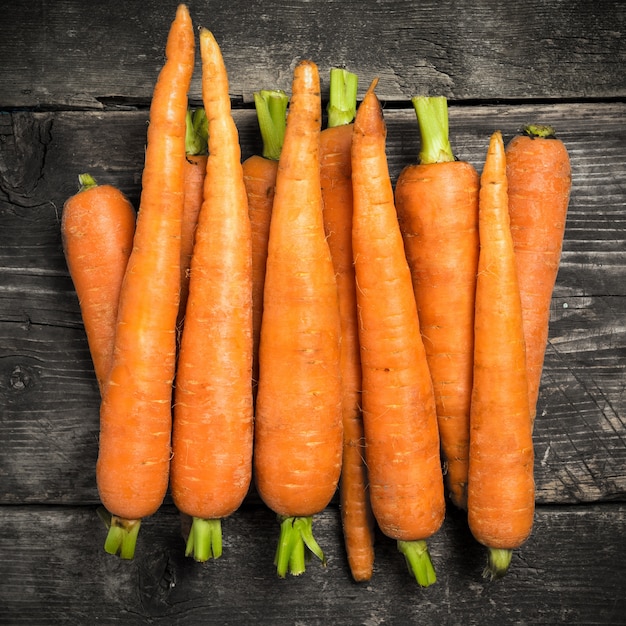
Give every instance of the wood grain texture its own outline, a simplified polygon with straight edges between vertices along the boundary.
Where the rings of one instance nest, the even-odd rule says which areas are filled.
[[[249,0],[245,2],[188,0],[193,22],[211,29],[220,43],[231,79],[230,87],[232,98],[250,102],[255,88],[290,88],[293,66],[304,57],[317,62],[325,80],[332,65],[343,65],[360,76],[362,94],[373,77],[380,76],[379,97],[383,100],[405,100],[417,93],[443,94],[454,100],[553,98],[617,98],[626,96],[624,31],[626,24],[626,7],[618,0],[578,0],[571,2],[546,2],[542,0],[508,3],[425,0],[419,3],[390,0],[374,2],[342,2],[335,0]],[[0,108],[28,107],[101,108],[110,106],[147,105],[163,58],[164,42],[176,5],[155,0],[131,0],[113,5],[105,2],[87,3],[77,0],[42,2],[16,1],[4,4],[0,45]],[[190,95],[200,101],[199,62]]]

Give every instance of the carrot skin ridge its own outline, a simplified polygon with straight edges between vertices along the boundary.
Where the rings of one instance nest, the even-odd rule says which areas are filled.
[[[194,32],[187,7],[181,3],[178,7],[167,38],[165,63],[156,82],[151,105],[141,198],[133,247],[121,289],[112,369],[105,385],[101,407],[99,454],[96,467],[97,484],[102,503],[113,516],[125,520],[138,520],[155,512],[160,506],[167,491],[171,450],[171,412],[172,386],[176,362],[176,320],[178,312],[180,283],[180,235],[183,201],[183,173],[185,124],[188,91],[194,64]]]
[[[410,266],[420,325],[434,388],[446,485],[451,501],[460,509],[467,508],[467,478],[469,459],[469,418],[473,368],[474,317],[475,291],[479,249],[478,226],[479,175],[470,163],[454,159],[448,136],[447,102],[445,97],[414,97],[413,101],[422,137],[419,163],[407,165],[398,176],[395,192],[395,201],[407,259]]]
[[[374,521],[369,501],[362,415],[360,406],[361,370],[356,301],[356,287],[352,249],[352,185],[351,150],[353,123],[355,113],[358,81],[357,76],[344,69],[333,68],[331,72],[328,127],[320,133],[320,172],[323,203],[324,225],[336,275],[341,323],[341,372],[343,390],[342,415],[344,437],[342,470],[339,487],[340,505],[344,543],[352,576],[357,581],[370,580],[373,574],[374,552]]]
[[[533,440],[528,397],[527,376],[521,302],[509,219],[505,153],[501,133],[497,131],[491,136],[481,179],[479,214],[480,253],[476,295],[474,374],[470,419],[470,454],[468,481],[468,521],[470,529],[476,540],[486,546],[489,552],[500,550],[505,552],[490,554],[486,572],[496,563],[507,565],[507,560],[499,557],[521,546],[531,533],[534,514]],[[493,577],[503,576],[505,571],[491,571]]]
[[[374,93],[375,81],[370,87],[358,109],[353,132],[352,167],[354,198],[353,249],[357,284],[357,302],[359,309],[359,335],[363,380],[362,403],[370,497],[373,512],[381,531],[393,539],[405,541],[425,540],[440,528],[445,514],[445,502],[439,450],[439,440],[433,388],[421,336],[410,272],[397,219],[385,151],[386,132],[380,103]]]
[[[190,546],[196,560],[220,555],[221,531],[218,521],[238,509],[249,490],[252,466],[253,419],[251,374],[252,362],[252,316],[250,228],[238,133],[230,108],[227,73],[219,46],[211,32],[203,27],[200,32],[204,108],[208,119],[209,149],[202,207],[199,216],[190,271],[189,295],[181,339],[175,393],[172,464],[170,485],[174,502],[181,512],[193,517]]]

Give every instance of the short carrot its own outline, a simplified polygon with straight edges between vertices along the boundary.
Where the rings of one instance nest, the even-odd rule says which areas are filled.
[[[263,310],[263,293],[265,277],[269,232],[279,158],[283,143],[286,123],[286,111],[289,99],[286,93],[281,90],[262,90],[254,93],[255,105],[263,147],[261,154],[254,154],[243,161],[243,174],[247,192],[252,242],[252,290],[253,312],[253,390],[256,394],[258,379],[258,348]]]
[[[452,502],[461,509],[466,509],[469,442],[469,419],[473,369],[474,306],[478,252],[478,204],[479,176],[472,164],[455,158],[449,141],[447,101],[445,97],[416,97],[412,99],[421,132],[420,163],[407,165],[401,172],[396,182],[395,201],[407,257],[411,270],[422,335],[433,381],[446,482]]]
[[[518,548],[528,537],[532,529],[534,513],[533,443],[529,404],[521,301],[509,218],[505,152],[501,133],[497,131],[492,134],[481,177],[479,205],[479,225],[480,249],[476,296],[474,370],[470,420],[470,453],[468,491],[468,523],[475,538],[489,549],[489,561],[484,575],[494,578],[504,575],[508,569],[513,549]]]
[[[188,296],[190,266],[198,217],[203,199],[203,187],[208,156],[206,112],[202,108],[187,111],[186,124],[184,174],[184,203],[181,230],[181,260],[180,264],[181,284],[178,323],[178,328],[181,329]]]
[[[63,248],[67,264],[78,298],[86,334],[97,380],[101,393],[111,367],[120,289],[128,260],[132,249],[135,229],[136,213],[129,199],[118,189],[110,185],[98,185],[93,177],[82,173],[79,177],[80,190],[65,202],[61,220],[61,229]]]
[[[396,212],[386,156],[386,129],[380,103],[374,91],[377,81],[373,81],[359,107],[354,124],[352,149],[353,211],[353,251],[356,275],[362,371],[362,401],[367,463],[372,510],[382,533],[395,539],[418,583],[425,587],[435,582],[436,578],[425,541],[440,528],[446,513],[434,392],[422,339],[411,277]]]
[[[194,66],[194,31],[187,7],[181,3],[169,31],[166,48],[166,60],[155,86],[150,112],[141,196],[133,248],[121,288],[112,369],[105,384],[101,407],[99,453],[96,470],[98,490],[103,504],[112,517],[105,545],[105,551],[127,558],[133,557],[141,519],[154,513],[160,506],[167,490],[170,460],[172,386],[176,359],[176,321],[179,307],[181,223],[184,197],[183,168],[185,153],[185,121],[188,91]]]
[[[328,126],[320,134],[320,165],[324,223],[336,275],[341,323],[341,370],[343,393],[342,411],[344,436],[342,469],[340,483],[340,504],[344,541],[349,565],[353,578],[357,581],[370,580],[373,574],[374,552],[374,524],[369,500],[362,416],[360,404],[361,384],[361,369],[356,300],[356,291],[352,247],[352,220],[353,206],[351,152],[353,122],[356,110],[358,79],[356,75],[340,68],[332,68],[331,72],[328,111]]]
[[[312,517],[325,508],[335,494],[340,474],[342,449],[341,389],[339,354],[340,325],[337,289],[332,261],[324,231],[319,166],[319,136],[321,128],[321,101],[318,68],[312,61],[300,61],[294,71],[291,102],[277,176],[270,228],[259,355],[259,381],[256,405],[254,472],[257,490],[265,504],[279,516],[281,532],[275,558],[278,576],[284,577],[288,571],[295,576],[304,572],[306,549],[325,562],[325,556],[312,533]]]
[[[185,553],[200,562],[219,557],[222,552],[221,520],[237,510],[248,491],[251,482],[253,421],[251,374],[252,358],[251,242],[246,191],[244,184],[238,131],[231,114],[227,72],[219,45],[210,31],[203,27],[199,34],[202,63],[202,90],[209,131],[209,152],[202,207],[200,212],[191,264],[189,294],[181,340],[175,392],[171,489],[174,504],[193,519]]]
[[[531,419],[535,418],[549,329],[550,306],[560,261],[571,188],[571,168],[568,152],[563,142],[555,137],[554,131],[550,126],[529,125],[524,130],[524,134],[514,137],[506,147],[507,173],[509,189],[509,210],[523,312]]]

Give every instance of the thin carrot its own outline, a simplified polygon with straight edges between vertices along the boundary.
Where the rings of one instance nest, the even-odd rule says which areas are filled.
[[[353,132],[352,167],[354,198],[353,233],[353,251],[356,275],[362,370],[362,402],[371,505],[378,525],[384,534],[395,539],[418,583],[426,587],[435,582],[436,578],[425,540],[439,529],[444,519],[445,503],[434,392],[421,336],[410,272],[397,219],[385,150],[386,130],[380,103],[374,91],[374,80],[358,109]]]
[[[521,302],[509,219],[505,153],[501,133],[497,131],[492,134],[481,178],[479,209],[480,252],[476,296],[474,374],[470,421],[470,453],[468,495],[468,522],[474,537],[489,549],[489,559],[485,575],[494,578],[504,575],[508,569],[513,549],[521,546],[531,532],[534,513],[533,444],[532,440]]]
[[[340,502],[343,532],[348,561],[353,578],[358,581],[370,580],[373,574],[374,552],[374,525],[367,486],[367,473],[364,460],[365,450],[360,398],[361,388],[361,370],[356,301],[356,292],[352,248],[352,221],[353,205],[351,155],[353,122],[356,111],[358,77],[344,69],[332,68],[331,72],[328,111],[328,126],[320,134],[320,165],[324,223],[337,280],[341,321],[341,369],[343,392],[343,459],[340,486]]]
[[[263,310],[263,294],[266,266],[269,231],[279,158],[283,143],[286,123],[286,111],[289,98],[283,90],[262,90],[254,93],[255,105],[263,146],[262,153],[250,156],[243,163],[243,174],[247,192],[252,242],[252,290],[253,312],[253,390],[255,394],[258,380],[258,348]]]
[[[534,422],[548,337],[551,300],[559,267],[571,188],[571,168],[568,152],[563,142],[555,137],[554,129],[548,126],[530,125],[524,129],[524,134],[514,137],[506,147],[507,174],[509,189],[509,212],[519,280],[524,324],[531,418]]]
[[[208,142],[206,113],[202,108],[187,111],[186,124],[184,174],[184,203],[181,230],[181,287],[178,322],[179,330],[182,326],[188,296],[189,284],[189,272],[196,228],[203,197],[203,189],[208,153]]]
[[[452,502],[460,508],[466,509],[469,441],[469,419],[473,366],[474,306],[478,252],[478,204],[479,176],[472,164],[455,158],[449,141],[447,101],[445,97],[414,97],[412,101],[418,120],[421,133],[420,163],[406,166],[396,181],[395,201],[407,256],[412,275],[422,335],[434,387],[443,459],[446,467],[445,478]]]
[[[253,425],[251,374],[252,358],[251,242],[246,191],[244,184],[238,131],[231,114],[227,72],[219,45],[210,31],[203,27],[199,34],[202,63],[202,90],[209,131],[209,152],[202,207],[200,212],[191,264],[190,289],[180,347],[175,393],[171,490],[174,502],[181,512],[193,517],[186,552],[200,562],[222,555],[221,519],[233,513],[240,505],[248,491],[251,480]]]
[[[183,207],[183,167],[185,155],[185,120],[188,92],[194,65],[194,33],[187,6],[180,4],[169,32],[166,49],[166,61],[155,86],[150,112],[142,190],[134,244],[121,289],[112,369],[104,388],[100,417],[100,445],[96,470],[98,488],[103,505],[112,516],[104,550],[113,554],[120,552],[122,558],[133,558],[141,518],[155,513],[167,491],[170,459],[172,381],[174,377],[176,353],[176,321],[179,307],[181,222]]]
[[[312,517],[325,508],[335,494],[340,474],[342,447],[340,346],[340,325],[337,289],[332,261],[324,231],[319,168],[319,136],[321,128],[321,102],[318,68],[312,61],[300,61],[294,71],[291,103],[279,164],[269,238],[259,356],[260,373],[256,409],[254,467],[257,490],[266,505],[279,516],[281,531],[275,561],[278,575],[283,578],[288,571],[295,576],[304,572],[306,548],[325,563],[325,556],[312,534]]]
[[[64,253],[69,271],[77,294],[97,381],[101,392],[111,367],[120,289],[132,247],[135,228],[136,213],[130,201],[120,190],[110,185],[98,185],[93,177],[82,173],[79,177],[80,190],[65,202],[61,222],[61,230]]]

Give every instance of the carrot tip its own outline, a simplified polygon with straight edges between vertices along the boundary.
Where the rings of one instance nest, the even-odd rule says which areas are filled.
[[[192,523],[186,546],[185,556],[192,556],[196,562],[205,562],[211,558],[218,559],[222,554],[222,538],[221,521],[218,519],[205,519],[194,517]]]
[[[326,566],[326,559],[312,532],[312,517],[278,517],[281,525],[279,541],[274,562],[279,577],[284,578],[289,573],[296,576],[305,572],[305,564],[312,554],[319,558],[323,565]]]
[[[436,582],[436,574],[430,556],[426,542],[424,540],[408,541],[398,540],[397,545],[398,549],[405,557],[406,563],[410,573],[414,576],[416,580],[421,587],[427,587]]]
[[[132,560],[134,557],[137,537],[140,529],[141,520],[129,520],[113,515],[103,514],[102,509],[97,512],[105,521],[109,529],[105,542],[104,547],[105,552],[112,555],[118,555],[125,560]]]
[[[503,577],[507,572],[511,562],[512,554],[512,550],[510,549],[488,548],[488,563],[483,572],[483,577],[491,580],[492,581]]]

